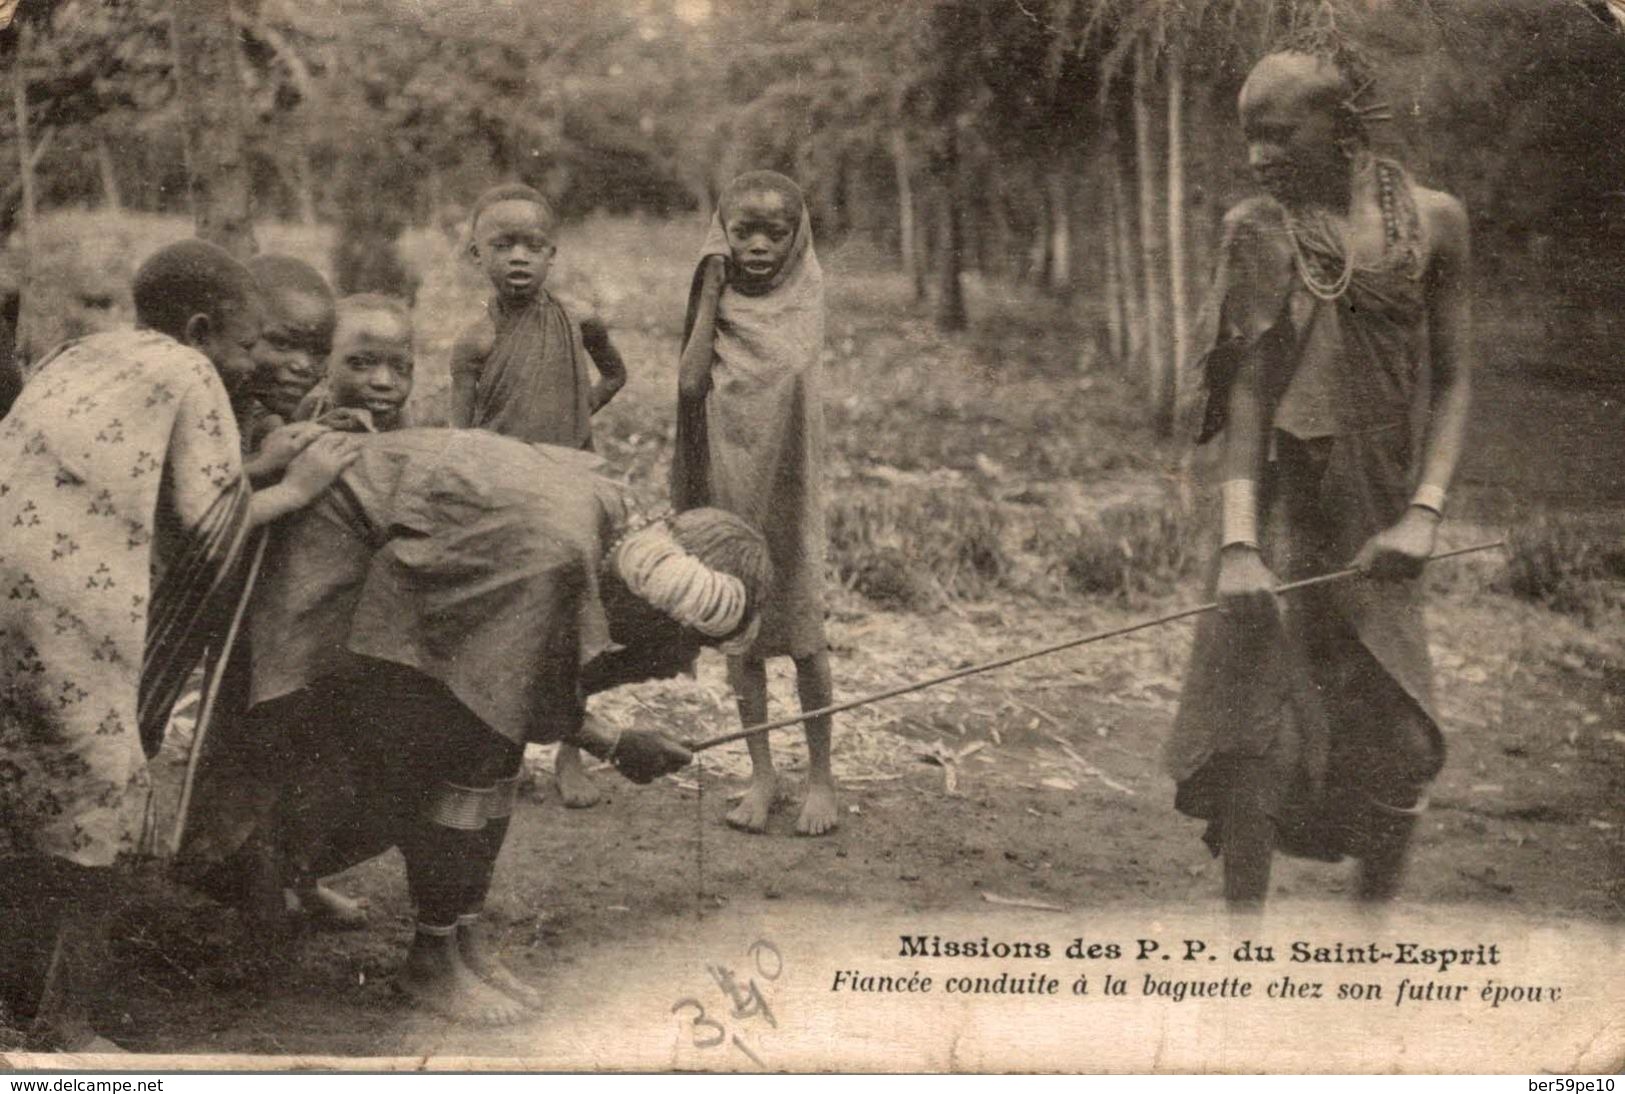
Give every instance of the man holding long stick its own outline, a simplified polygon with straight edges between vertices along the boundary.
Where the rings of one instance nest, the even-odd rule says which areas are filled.
[[[1412,831],[1443,757],[1421,610],[1421,569],[1434,547],[1441,508],[1463,444],[1469,401],[1469,246],[1466,214],[1456,198],[1421,186],[1397,163],[1372,153],[1365,126],[1383,111],[1365,100],[1370,84],[1346,49],[1307,40],[1261,60],[1244,84],[1239,105],[1252,168],[1265,192],[1228,213],[1216,287],[1219,330],[1203,365],[1207,399],[1202,442],[1221,434],[1223,528],[1215,578],[1221,611],[1200,621],[1183,699],[1166,755],[1181,812],[1209,821],[1205,840],[1224,857],[1225,897],[1234,909],[1258,908],[1266,897],[1273,850],[1331,861],[1356,857],[1361,900],[1388,900],[1397,893]],[[1351,565],[1368,577],[1320,586],[1276,603],[1276,582]]]

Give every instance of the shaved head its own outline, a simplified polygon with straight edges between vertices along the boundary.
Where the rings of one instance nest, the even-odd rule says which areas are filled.
[[[488,188],[476,201],[470,215],[471,230],[477,227],[481,214],[493,206],[503,202],[520,201],[535,205],[541,213],[544,224],[550,230],[556,226],[556,215],[550,203],[538,190],[522,183],[507,183]]]
[[[742,174],[733,179],[724,190],[719,201],[719,212],[725,221],[741,199],[749,195],[766,194],[777,194],[783,198],[786,211],[793,222],[798,222],[805,207],[804,196],[799,186],[785,175],[769,170],[757,170]]]
[[[378,293],[361,293],[347,296],[338,302],[338,314],[342,319],[363,313],[384,313],[390,315],[408,331],[412,330],[412,319],[410,310],[404,301],[400,298]]]
[[[196,239],[174,243],[155,252],[140,266],[131,285],[138,324],[185,341],[187,324],[195,315],[205,315],[217,329],[228,327],[232,319],[250,310],[257,302],[257,286],[251,272],[221,247]]]
[[[332,304],[335,299],[333,291],[321,274],[312,265],[291,256],[274,254],[262,254],[251,259],[245,264],[261,289],[270,292],[285,292],[307,294]]]
[[[1342,73],[1331,60],[1299,51],[1284,51],[1267,55],[1254,66],[1241,89],[1238,105],[1243,115],[1267,105],[1291,102],[1319,109],[1336,110],[1351,93]]]

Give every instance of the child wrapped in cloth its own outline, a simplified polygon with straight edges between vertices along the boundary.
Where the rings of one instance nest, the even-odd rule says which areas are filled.
[[[824,285],[804,196],[795,182],[773,171],[750,171],[734,179],[722,193],[692,284],[679,377],[679,402],[671,487],[675,507],[715,506],[737,514],[765,532],[776,581],[764,603],[762,630],[756,642],[728,665],[743,725],[760,724],[768,717],[767,658],[789,656],[793,661],[801,710],[819,710],[832,704],[833,691],[825,632],[823,582],[827,539],[823,495],[825,444],[821,368],[825,323]],[[806,720],[809,761],[806,795],[795,829],[800,834],[818,837],[835,829],[839,813],[831,762],[832,720],[826,715]],[[743,831],[764,832],[781,791],[767,740],[761,733],[747,739],[752,762],[751,787],[726,822]]]
[[[193,875],[228,858],[255,829],[271,828],[321,877],[398,846],[405,858],[419,929],[398,984],[419,1002],[451,1018],[487,1023],[517,1020],[538,996],[497,962],[478,929],[479,915],[511,814],[524,744],[571,741],[642,783],[686,765],[690,754],[657,733],[605,731],[584,713],[584,696],[622,683],[674,675],[690,665],[702,643],[729,647],[754,640],[757,601],[770,578],[765,542],[744,520],[711,508],[643,523],[628,490],[602,476],[592,453],[524,443],[480,430],[411,429],[358,437],[361,457],[318,508],[277,528],[251,609],[252,715],[235,739],[208,739],[183,861]],[[320,750],[337,776],[276,803],[289,749]]]

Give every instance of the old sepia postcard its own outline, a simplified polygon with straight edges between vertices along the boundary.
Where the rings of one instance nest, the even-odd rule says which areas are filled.
[[[1625,1058],[1625,5],[1613,0],[416,0],[0,0],[0,883],[0,1069],[67,1070],[1616,1074]]]

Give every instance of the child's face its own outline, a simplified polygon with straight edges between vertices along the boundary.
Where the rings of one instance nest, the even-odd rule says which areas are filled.
[[[352,407],[368,409],[378,430],[388,430],[397,427],[400,411],[412,390],[414,361],[411,326],[392,312],[377,309],[351,312],[340,317],[334,339],[334,346],[329,368],[328,387],[336,407]]]
[[[322,297],[295,289],[277,288],[264,293],[265,308],[260,336],[253,349],[254,371],[249,390],[267,409],[289,420],[302,399],[322,378],[331,349],[336,320],[333,304]]]
[[[798,226],[784,196],[776,191],[761,191],[739,194],[724,212],[724,227],[731,253],[732,265],[731,280],[747,285],[760,285],[771,281],[781,270],[790,253]]]
[[[531,200],[511,199],[494,203],[481,212],[473,230],[475,254],[484,272],[498,292],[508,299],[524,299],[535,295],[546,279],[556,248],[552,238],[552,227],[542,209]]]

